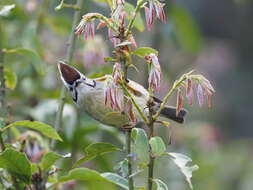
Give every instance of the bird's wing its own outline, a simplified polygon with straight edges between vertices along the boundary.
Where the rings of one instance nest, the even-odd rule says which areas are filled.
[[[128,80],[126,84],[126,86],[130,93],[138,97],[144,96],[148,98],[148,91],[141,85],[131,80]],[[111,75],[104,75],[104,76],[94,79],[97,82],[102,82],[106,81],[106,79]]]
[[[127,89],[133,94],[138,97],[144,96],[144,97],[148,98],[149,94],[147,90],[141,85],[133,81],[129,80],[129,81],[126,86],[127,86]]]

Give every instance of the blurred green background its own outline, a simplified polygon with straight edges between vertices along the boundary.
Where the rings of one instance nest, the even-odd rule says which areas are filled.
[[[192,158],[194,163],[198,164],[200,169],[193,174],[194,190],[252,190],[253,184],[252,139],[253,135],[252,120],[253,113],[251,99],[253,95],[253,85],[249,82],[253,81],[253,27],[252,23],[253,13],[253,2],[249,0],[166,0],[167,25],[162,24],[157,20],[152,32],[135,30],[135,38],[139,46],[149,46],[158,50],[163,74],[162,90],[157,93],[157,97],[163,97],[167,90],[180,75],[193,69],[207,77],[216,90],[213,100],[213,105],[211,109],[206,106],[199,108],[196,98],[193,106],[184,105],[190,111],[187,120],[183,126],[172,123],[171,128],[157,127],[156,134],[160,135],[168,145],[169,150],[186,154]],[[74,10],[67,8],[55,11],[55,7],[61,2],[57,0],[1,0],[0,5],[7,4],[17,4],[9,15],[0,18],[0,40],[6,51],[4,59],[6,68],[13,72],[9,77],[17,77],[16,89],[6,91],[10,121],[28,119],[43,121],[53,125],[58,104],[61,83],[57,69],[57,61],[66,59],[67,41],[70,33]],[[83,148],[93,142],[110,142],[122,147],[124,142],[124,136],[122,132],[116,129],[104,126],[91,119],[77,108],[67,95],[67,103],[64,109],[64,119],[60,133],[64,139],[64,143],[58,143],[56,147],[58,152],[65,153],[71,152],[74,159],[64,163],[62,167],[70,167],[71,162],[81,157]],[[78,38],[72,64],[89,76],[96,76],[111,72],[112,65],[103,63],[103,57],[111,55],[112,45],[108,38],[106,29],[97,30],[95,40],[84,41],[82,37]],[[167,183],[170,189],[184,190],[188,187],[181,174],[173,164],[162,158],[157,162],[155,175]],[[85,165],[102,172],[113,171],[113,166],[122,159],[124,155],[115,153],[101,156]],[[108,6],[100,0],[85,0],[82,14],[90,12],[100,12],[108,16],[109,12]],[[129,77],[134,80],[146,86],[147,71],[141,59],[134,58],[135,65],[139,69],[139,73],[132,69]],[[113,186],[109,187],[101,183],[87,183],[83,184],[69,183],[63,188],[88,189],[118,189]],[[175,96],[169,103],[175,105]],[[135,5],[137,1],[127,1]],[[141,183],[141,175],[136,182]],[[65,3],[76,3],[70,0]],[[143,23],[145,19],[142,11]]]

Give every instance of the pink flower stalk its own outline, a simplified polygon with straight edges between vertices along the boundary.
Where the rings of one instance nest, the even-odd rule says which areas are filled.
[[[149,7],[145,7],[145,13],[147,28],[150,32],[151,30],[153,25],[156,18],[156,17],[162,21],[160,22],[166,23],[166,16],[163,8],[165,4],[161,3],[157,0],[150,0],[149,3]]]
[[[146,56],[146,59],[150,62],[151,66],[151,67],[148,80],[149,85],[149,89],[150,88],[154,90],[156,90],[160,89],[161,79],[161,70],[160,65],[158,59],[156,55],[152,53],[148,56]]]
[[[104,101],[105,105],[106,105],[110,106],[113,110],[118,111],[122,110],[121,109],[121,108],[122,96],[123,98],[122,92],[118,87],[113,81],[112,79],[108,79],[106,83],[106,87],[104,93],[104,97],[105,97]]]

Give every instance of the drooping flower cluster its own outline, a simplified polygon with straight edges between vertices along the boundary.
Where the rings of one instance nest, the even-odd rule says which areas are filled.
[[[145,7],[145,12],[147,28],[150,32],[151,30],[153,25],[156,18],[157,18],[162,21],[160,22],[166,23],[166,16],[163,8],[165,4],[160,2],[157,0],[149,0],[149,7]]]
[[[126,13],[124,9],[124,5],[125,1],[123,0],[115,0],[114,3],[115,5],[114,6],[115,8],[111,16],[113,20],[114,19],[117,22],[121,24],[123,24],[124,20],[126,16]]]
[[[195,90],[198,102],[200,107],[202,107],[205,101],[205,97],[207,100],[208,107],[211,107],[212,101],[212,96],[215,91],[211,84],[204,76],[200,75],[189,75],[186,80],[187,81],[182,84],[185,84],[186,91],[186,95],[188,102],[189,105],[193,105],[194,91]],[[181,86],[178,88],[177,99],[177,114],[183,107],[183,103],[184,99],[183,98]]]
[[[145,56],[145,58],[150,65],[150,69],[148,81],[149,87],[150,88],[154,90],[158,90],[160,88],[161,80],[161,70],[158,58],[155,54],[152,53],[147,56]]]
[[[107,82],[106,80],[106,85],[104,93],[105,101],[105,105],[109,105],[113,110],[118,111],[122,110],[121,106],[122,104],[123,97],[123,93],[118,84],[121,79],[122,81],[121,66],[120,64],[116,62],[114,65],[113,70],[112,77],[108,77]]]
[[[123,95],[121,89],[114,83],[112,78],[108,78],[105,84],[104,97],[105,97],[104,100],[105,105],[109,106],[115,111],[120,111],[121,109],[121,104]]]
[[[81,21],[77,27],[75,29],[75,34],[78,35],[84,34],[84,37],[86,41],[89,37],[94,38],[95,32],[95,26],[94,21],[96,17],[97,14],[95,13],[89,13],[83,16]]]
[[[116,62],[113,67],[112,78],[113,76],[113,82],[116,84],[118,84],[119,81],[122,80],[121,67],[121,65],[117,62]]]

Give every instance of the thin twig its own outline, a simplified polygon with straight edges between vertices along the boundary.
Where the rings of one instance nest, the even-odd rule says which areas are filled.
[[[175,81],[172,88],[171,88],[163,99],[159,109],[153,117],[153,119],[155,122],[158,118],[161,112],[168,102],[168,101],[170,97],[173,93],[187,78],[187,77],[191,72],[188,73],[183,75],[179,80]]]
[[[135,20],[137,15],[139,12],[141,8],[146,1],[144,0],[140,1],[138,1],[138,3],[134,11],[134,14],[128,25],[126,32],[126,37],[130,34]]]
[[[131,100],[137,110],[139,114],[142,118],[145,123],[148,124],[148,122],[149,122],[147,118],[144,114],[142,110],[138,104],[136,102],[134,98],[130,92],[128,90],[125,85],[121,83],[121,88],[122,86],[123,90],[126,94]]]
[[[131,148],[131,133],[132,129],[131,128],[127,128],[129,129],[126,129],[125,138],[126,136],[126,151],[128,163],[128,180],[129,190],[134,190],[134,186],[133,179],[131,176],[133,171],[132,170],[132,165]],[[128,71],[128,67],[127,62],[125,56],[123,59],[122,57],[121,63],[123,67],[123,79],[122,83],[124,87],[127,80]],[[124,108],[128,99],[124,98]],[[126,95],[126,93],[124,90],[124,95]]]
[[[68,44],[66,62],[69,64],[71,62],[73,55],[75,43],[75,36],[74,31],[76,26],[77,26],[79,19],[80,21],[81,14],[79,10],[75,10],[72,26],[72,30],[70,35]],[[64,107],[64,103],[65,95],[66,90],[64,86],[62,84],[61,91],[59,102],[59,106],[57,111],[56,118],[54,126],[57,131],[59,130],[61,124],[63,111]],[[82,7],[84,1],[82,0],[77,0],[77,6]],[[51,146],[52,148],[55,144],[55,141],[53,140],[52,139]]]

